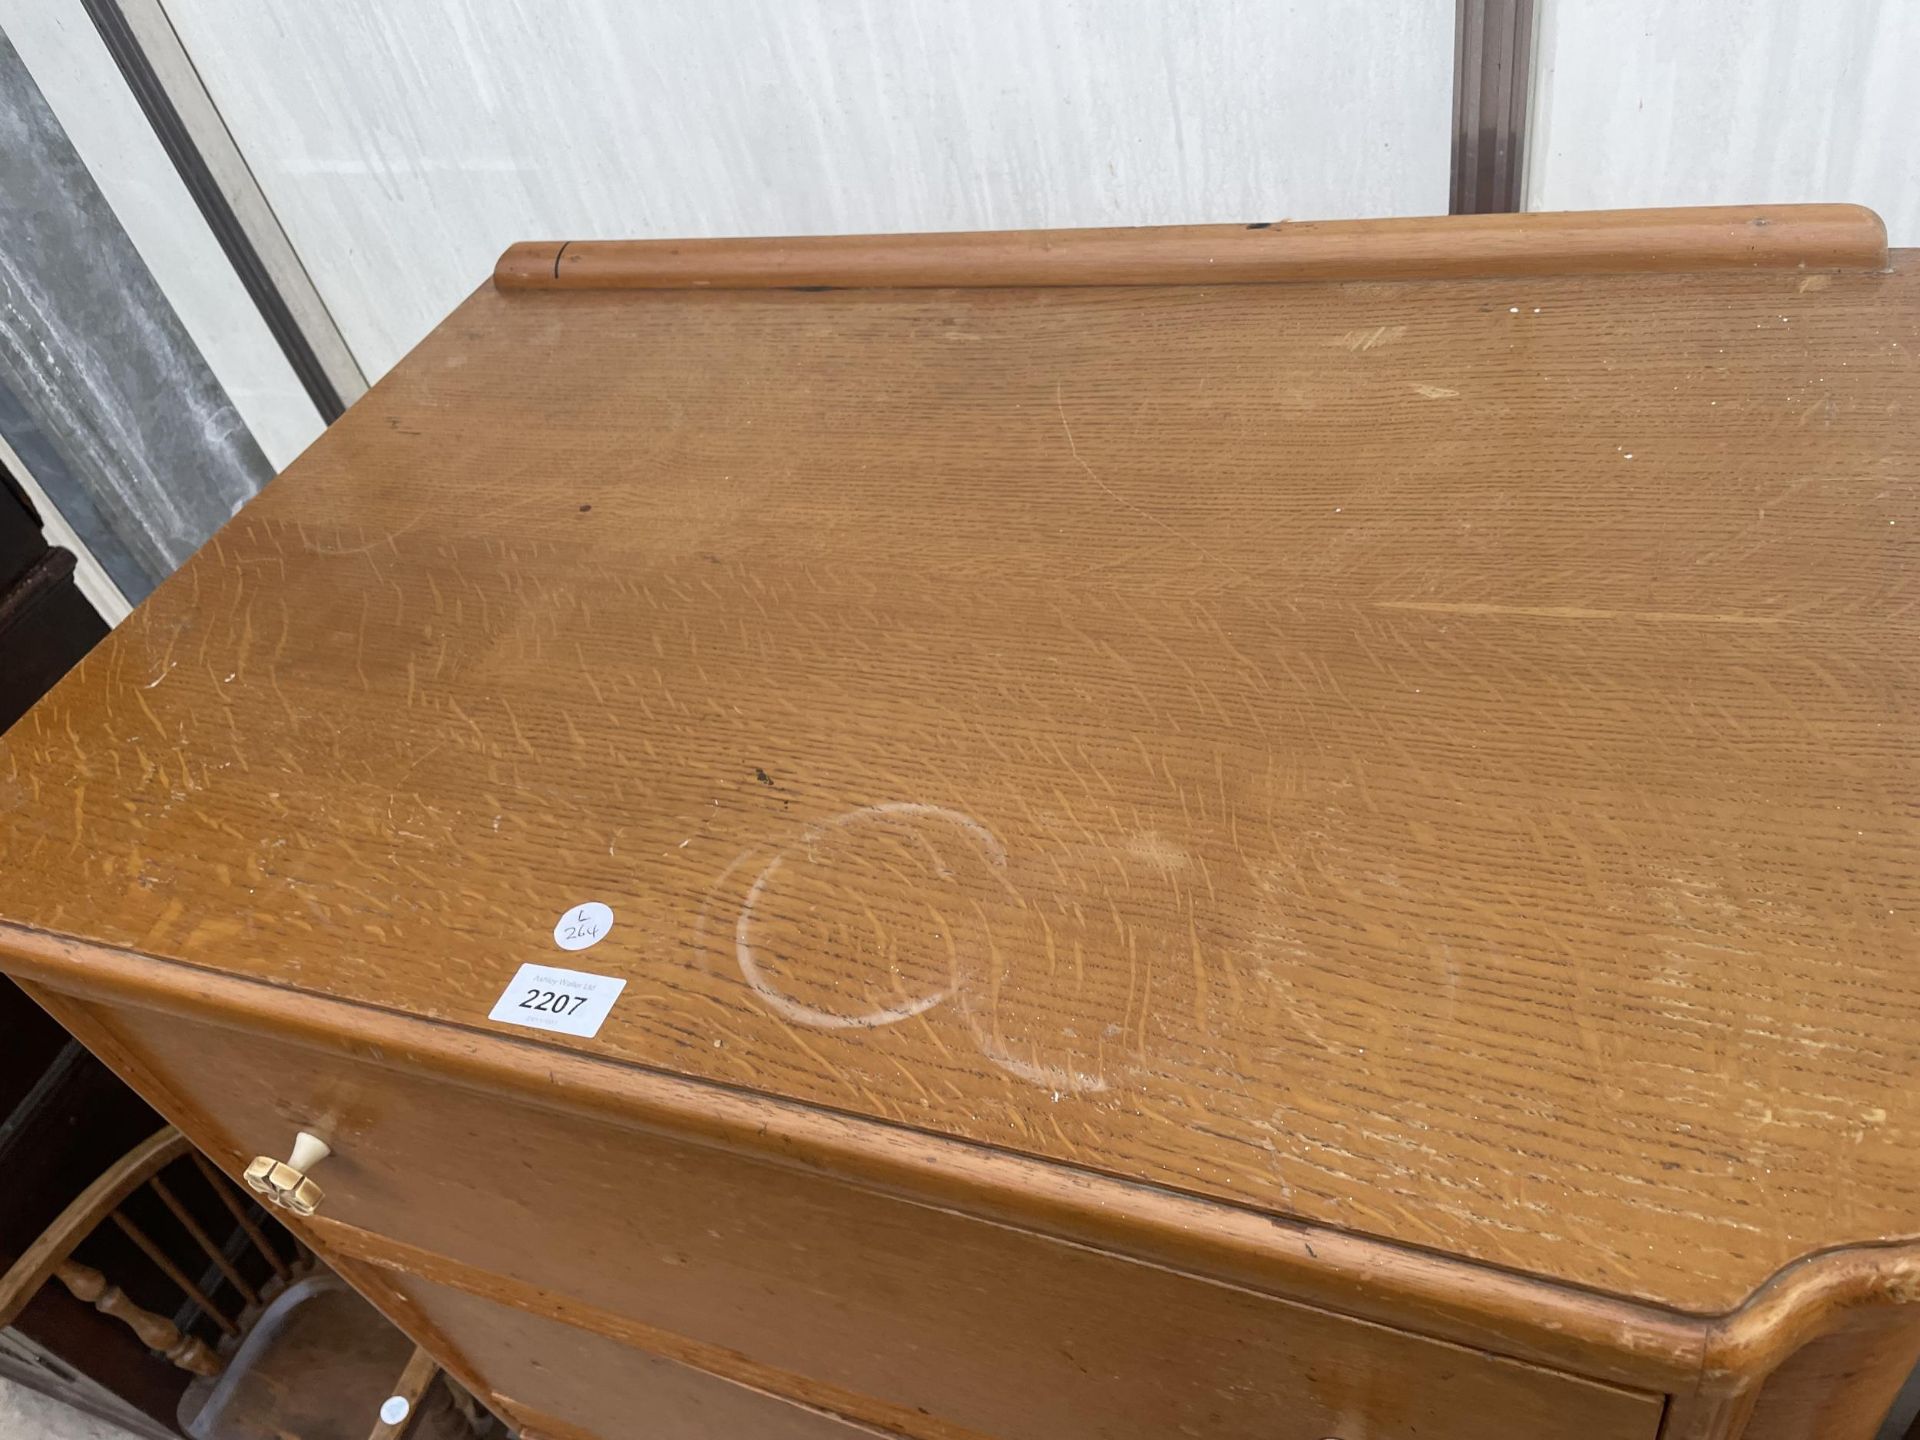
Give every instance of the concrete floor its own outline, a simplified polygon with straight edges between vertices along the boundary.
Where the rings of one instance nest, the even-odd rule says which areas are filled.
[[[130,1433],[111,1423],[77,1411],[56,1400],[0,1377],[0,1435],[10,1440],[129,1440]]]

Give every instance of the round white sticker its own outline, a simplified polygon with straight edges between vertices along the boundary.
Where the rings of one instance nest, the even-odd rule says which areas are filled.
[[[553,937],[555,944],[563,950],[576,951],[588,948],[605,938],[612,928],[614,917],[610,908],[602,902],[592,901],[571,907],[561,915],[554,928]]]
[[[405,1421],[411,1410],[410,1402],[403,1396],[396,1395],[390,1397],[382,1403],[379,1412],[380,1421],[389,1426],[397,1425]]]

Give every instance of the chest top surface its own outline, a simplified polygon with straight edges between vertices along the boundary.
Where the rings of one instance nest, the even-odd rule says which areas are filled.
[[[0,914],[14,924],[951,1135],[1700,1312],[1724,1309],[1811,1249],[1920,1233],[1920,1004],[1915,696],[1920,274],[1904,255],[1889,269],[1213,285],[480,290],[0,742]],[[597,1037],[542,1036],[486,1018],[522,962],[553,963],[627,981]],[[557,950],[555,921],[588,900],[611,907],[612,931],[589,950]]]

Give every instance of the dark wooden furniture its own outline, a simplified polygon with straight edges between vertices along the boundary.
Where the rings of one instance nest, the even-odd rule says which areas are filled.
[[[1826,206],[1013,236],[515,246],[480,290],[5,738],[0,750],[0,963],[232,1173],[313,1211],[295,1229],[451,1370],[537,1437],[734,1436],[1061,1440],[1116,1436],[1860,1440],[1920,1353],[1920,852],[1914,625],[1920,267],[1861,209]]]
[[[131,1145],[161,1125],[157,1115],[15,986],[0,977],[0,1227],[0,1271],[10,1265],[74,1197]],[[171,1419],[186,1377],[155,1356],[121,1326],[54,1286],[0,1328],[0,1373],[117,1422],[153,1433],[175,1434]],[[47,543],[39,516],[21,484],[0,464],[0,731],[11,724],[106,633],[107,626],[73,582],[74,556]],[[0,839],[0,866],[6,863],[5,839]]]
[[[39,517],[25,491],[0,464],[0,732],[6,729],[107,632],[107,625],[74,583],[75,558],[71,552],[46,544]]]

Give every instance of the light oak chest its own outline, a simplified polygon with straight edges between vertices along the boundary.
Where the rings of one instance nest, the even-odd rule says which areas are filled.
[[[1012,236],[515,246],[485,285],[0,743],[0,964],[233,1174],[318,1137],[303,1235],[443,1362],[534,1437],[829,1437],[860,1430],[930,1440],[1865,1437],[1920,1350],[1920,993],[1914,720],[1920,279],[1867,212],[1839,206]],[[527,964],[623,982],[611,1005],[532,975]]]

